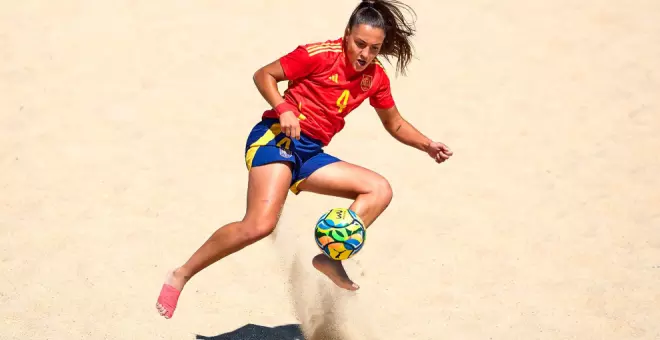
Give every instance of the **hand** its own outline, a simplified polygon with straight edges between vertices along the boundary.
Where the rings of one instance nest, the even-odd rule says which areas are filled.
[[[291,111],[286,111],[280,115],[279,119],[281,128],[285,135],[290,138],[294,138],[298,140],[300,139],[300,130],[301,132],[299,121],[296,115]]]
[[[450,158],[453,154],[449,147],[444,144],[440,142],[430,142],[428,146],[426,147],[426,151],[437,163],[441,163]]]

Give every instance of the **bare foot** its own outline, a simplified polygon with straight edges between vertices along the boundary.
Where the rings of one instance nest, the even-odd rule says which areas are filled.
[[[179,296],[185,285],[190,278],[181,273],[180,269],[175,269],[175,270],[168,272],[164,284],[157,301],[156,307],[160,315],[168,319],[171,318],[177,304]]]
[[[343,266],[341,261],[333,260],[329,258],[323,254],[319,254],[314,257],[312,261],[313,266],[318,270],[330,278],[336,285],[340,287],[348,290],[355,291],[359,289],[359,286],[349,279],[347,274]]]

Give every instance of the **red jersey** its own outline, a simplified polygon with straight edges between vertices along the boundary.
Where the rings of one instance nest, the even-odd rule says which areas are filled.
[[[343,49],[343,38],[310,44],[301,45],[291,52],[279,59],[286,76],[289,80],[288,87],[284,94],[284,99],[299,108],[300,127],[303,133],[328,145],[333,136],[344,128],[346,116],[368,98],[371,106],[375,108],[391,108],[395,104],[390,91],[390,81],[382,65],[377,59],[363,71],[359,73],[355,71],[349,63]],[[273,109],[264,112],[263,117],[278,118]]]

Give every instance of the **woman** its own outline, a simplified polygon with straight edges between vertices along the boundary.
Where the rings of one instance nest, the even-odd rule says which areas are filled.
[[[350,209],[357,213],[368,228],[386,208],[392,199],[391,188],[387,180],[375,172],[324,153],[323,149],[344,126],[344,117],[367,99],[377,112],[385,129],[400,142],[425,152],[439,164],[453,155],[447,146],[426,137],[400,116],[390,91],[390,82],[377,56],[397,57],[397,72],[404,72],[412,56],[412,47],[409,39],[413,34],[413,28],[405,21],[400,8],[405,5],[395,0],[362,1],[354,10],[342,38],[298,46],[295,50],[256,71],[254,81],[258,90],[272,108],[264,112],[261,121],[255,125],[246,142],[246,165],[249,172],[246,213],[243,219],[221,227],[192,255],[188,261],[168,274],[157,302],[157,310],[166,318],[171,318],[183,287],[195,274],[217,261],[269,235],[275,227],[289,190],[296,195],[303,191],[354,199]],[[341,288],[355,291],[359,288],[347,275],[341,263],[320,253],[312,259],[312,265]],[[282,98],[277,87],[277,82],[289,80],[289,85]]]

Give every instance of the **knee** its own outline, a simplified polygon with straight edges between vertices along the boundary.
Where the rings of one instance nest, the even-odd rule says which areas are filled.
[[[270,235],[274,230],[277,223],[277,218],[268,217],[264,217],[254,218],[246,217],[243,221],[244,226],[242,232],[244,238],[249,241],[257,241]]]
[[[370,189],[369,192],[375,196],[379,203],[385,206],[389,205],[393,197],[393,193],[392,188],[389,182],[383,176],[378,176],[370,181],[369,185]]]

